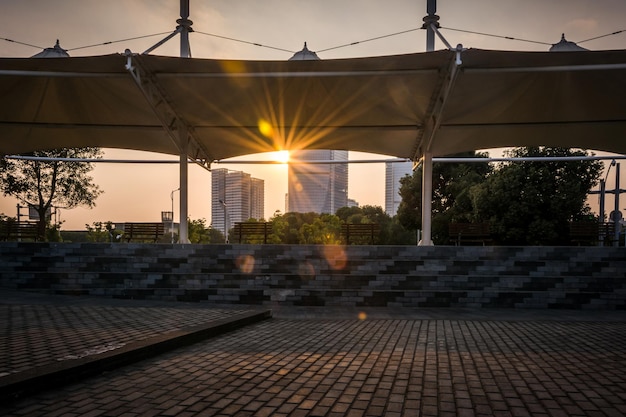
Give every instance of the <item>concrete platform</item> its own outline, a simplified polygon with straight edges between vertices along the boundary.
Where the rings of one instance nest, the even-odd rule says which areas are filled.
[[[273,308],[272,315],[259,307],[156,302],[83,297],[67,297],[0,291],[0,359],[0,385],[4,394],[0,414],[8,416],[100,415],[115,416],[189,415],[258,416],[626,416],[626,312],[549,310],[426,309]],[[50,381],[30,378],[58,368],[83,370],[60,374]],[[103,368],[96,359],[122,356]],[[214,335],[211,324],[225,325]],[[197,337],[176,339],[199,331]],[[243,327],[232,324],[242,318]]]

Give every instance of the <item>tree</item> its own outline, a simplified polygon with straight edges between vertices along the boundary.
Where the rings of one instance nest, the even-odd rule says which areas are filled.
[[[34,207],[39,216],[39,235],[43,240],[50,217],[50,213],[53,207],[69,209],[81,206],[94,207],[96,199],[102,192],[97,185],[93,183],[93,178],[87,174],[93,169],[93,164],[82,162],[48,161],[32,160],[14,160],[4,158],[0,163],[0,185],[5,196],[12,196],[18,199],[23,204]],[[84,148],[65,148],[52,150],[32,152],[26,156],[53,158],[100,158],[102,154],[100,148],[86,147]]]
[[[190,242],[199,244],[222,243],[225,241],[224,235],[218,230],[206,225],[206,220],[205,218],[194,220],[188,219],[188,237]]]
[[[322,214],[315,218],[313,222],[303,224],[300,229],[300,242],[306,244],[338,244],[342,241],[340,237],[341,231],[341,220],[336,215],[330,214]]]
[[[111,221],[105,222],[93,222],[92,225],[86,224],[87,234],[87,241],[92,242],[118,242],[122,241],[121,236],[123,234],[121,230],[117,230]]]
[[[483,181],[492,170],[487,162],[470,162],[466,163],[434,163],[433,168],[432,232],[433,243],[444,244],[448,242],[448,223],[453,222],[470,222],[474,220],[470,192],[471,187]],[[402,199],[397,216],[399,222],[405,229],[416,230],[421,228],[421,212],[422,200],[421,196],[422,184],[422,168],[420,167],[410,176],[405,176],[401,181],[400,194]],[[486,153],[477,153],[472,151],[453,155],[455,157],[486,157]]]
[[[380,230],[377,240],[378,244],[382,245],[403,244],[415,244],[414,234],[400,225],[395,218],[392,218],[379,206],[366,205],[362,207],[345,207],[338,209],[336,213],[339,218],[345,223],[359,224],[370,223],[378,224]],[[365,244],[369,243],[369,238],[363,238],[361,243]]]
[[[268,242],[272,243],[295,244],[306,243],[303,239],[302,229],[304,224],[313,224],[319,216],[319,214],[312,212],[307,213],[291,212],[283,214],[276,212],[273,217],[269,220],[272,225],[272,232],[268,238]]]
[[[599,161],[549,161],[543,162],[530,161],[502,163],[484,183],[476,186],[471,191],[475,216],[482,221],[488,221],[498,243],[519,245],[552,244],[568,244],[568,221],[590,216],[591,212],[586,200],[589,191],[598,183],[603,164]],[[506,155],[513,157],[550,157],[587,156],[588,152],[563,148],[538,147],[525,147],[512,149]]]

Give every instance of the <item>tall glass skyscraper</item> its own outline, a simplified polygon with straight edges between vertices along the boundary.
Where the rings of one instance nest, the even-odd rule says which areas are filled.
[[[240,171],[230,171],[226,169],[213,169],[211,172],[212,178],[211,211],[211,221],[212,227],[223,232],[233,227],[235,222],[240,222],[245,221],[251,218],[260,219],[264,218],[264,181],[261,179],[253,178],[250,174]]]
[[[399,194],[400,184],[400,179],[407,175],[412,175],[412,162],[399,162],[395,163],[387,162],[385,164],[385,213],[392,217],[396,215],[401,199]]]
[[[334,214],[339,208],[348,206],[348,164],[341,163],[337,164],[290,164],[288,171],[288,194],[286,211],[306,213],[306,212],[327,213]],[[291,160],[312,161],[348,161],[348,151],[328,150],[302,150],[291,152],[290,156]]]

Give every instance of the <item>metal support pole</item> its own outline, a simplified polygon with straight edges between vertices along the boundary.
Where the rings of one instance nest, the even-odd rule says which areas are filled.
[[[179,243],[183,244],[189,243],[188,234],[188,201],[189,197],[188,186],[188,160],[189,136],[187,126],[183,123],[179,123],[180,177],[180,204],[179,227]],[[181,36],[180,51],[180,57],[187,58],[191,57],[188,34],[191,30],[192,21],[188,19],[189,13],[189,0],[180,0],[180,10],[181,18],[177,20]]]
[[[431,238],[432,234],[432,166],[433,168],[432,152],[426,151],[423,156],[422,165],[422,226],[422,238],[419,243],[419,246],[432,246],[433,243]]]
[[[432,221],[432,175],[433,153],[428,149],[424,149],[422,160],[422,211],[421,215],[422,219],[422,239],[417,243],[421,246],[432,246],[432,229],[431,225]],[[438,22],[439,18],[436,14],[436,0],[427,0],[427,16],[423,18],[424,24],[427,34],[426,51],[434,51],[435,45],[435,32],[434,28],[439,26]]]
[[[225,244],[229,244],[229,226],[228,221],[229,217],[228,216],[227,205],[225,201],[220,199],[219,202],[223,206],[224,214],[223,218],[224,222],[224,228]]]
[[[177,29],[180,29],[180,57],[187,58],[191,58],[191,53],[189,39],[189,32],[194,31],[191,27],[193,23],[192,21],[188,19],[189,15],[189,0],[180,0],[180,14],[181,18],[176,21],[179,25]]]
[[[617,163],[615,169],[616,174],[615,181],[614,211],[615,215],[614,220],[614,233],[613,246],[619,246],[620,228],[620,219],[618,216],[619,211],[620,187],[620,163]]]
[[[435,45],[435,32],[434,28],[439,28],[439,16],[436,15],[436,0],[427,0],[427,15],[423,19],[424,24],[421,28],[426,29],[427,33],[426,42],[426,51],[434,51]]]
[[[179,179],[180,185],[180,193],[179,238],[179,243],[189,243],[188,238],[188,187],[188,147],[189,141],[187,127],[183,124],[179,125],[180,173]]]
[[[171,191],[171,208],[172,212],[171,223],[171,242],[173,245],[174,241],[174,194],[176,191],[180,191],[180,188],[174,189],[176,190]]]
[[[600,179],[600,186],[599,195],[600,193],[599,202],[599,221],[600,231],[598,241],[598,246],[602,246],[605,238],[603,230],[604,230],[604,224],[606,220],[605,207],[606,184],[604,179]]]

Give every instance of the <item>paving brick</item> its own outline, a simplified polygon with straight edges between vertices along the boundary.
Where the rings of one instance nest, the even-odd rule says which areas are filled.
[[[454,318],[426,318],[415,316],[421,313],[387,310],[383,312],[370,312],[368,320],[340,317],[311,317],[310,313],[287,315],[241,329],[64,387],[60,387],[13,403],[9,408],[0,408],[1,415],[73,415],[91,413],[106,415],[164,415],[171,414],[288,416],[376,415],[543,416],[624,415],[626,408],[626,375],[622,372],[626,353],[626,320],[579,320],[535,315],[539,320],[503,319],[496,312],[467,318],[462,311]],[[78,310],[70,306],[30,309],[42,317],[59,318],[57,325],[72,325],[77,334],[60,344],[50,332],[35,360],[46,361],[44,347],[50,352],[80,352],[81,344],[104,334],[100,326],[122,335],[126,326],[132,337],[145,337],[151,332],[166,332],[180,326],[177,321],[196,313],[208,315],[201,305],[175,312],[176,320],[166,317],[173,307],[165,305],[163,315],[146,303],[140,307],[83,305]],[[86,329],[76,325],[76,317],[93,317],[93,327]],[[0,345],[0,360],[19,353],[19,349],[3,350]],[[33,346],[33,340],[22,339],[26,346]],[[144,319],[147,326],[133,326]],[[167,323],[151,323],[156,319]]]

